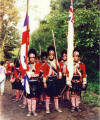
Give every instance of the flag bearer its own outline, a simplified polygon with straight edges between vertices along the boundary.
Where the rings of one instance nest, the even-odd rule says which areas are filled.
[[[29,67],[27,73],[26,73],[29,79],[29,88],[30,86],[29,90],[30,88],[30,93],[26,93],[27,100],[28,106],[28,112],[27,116],[31,116],[33,114],[35,116],[37,116],[36,110],[36,106],[37,98],[39,97],[38,84],[39,76],[40,72],[40,68],[39,63],[36,62],[36,59],[37,55],[35,50],[34,49],[30,49],[28,54],[29,60]]]
[[[58,71],[57,63],[55,57],[55,48],[53,46],[49,46],[48,49],[47,53],[48,53],[49,60],[48,61],[45,65],[44,69],[43,78],[44,88],[46,88],[45,93],[46,91],[46,113],[50,113],[50,106],[49,108],[50,102],[50,97],[53,97],[54,98],[54,102],[56,111],[61,112],[63,111],[59,108],[58,94],[59,96],[58,80],[57,82],[58,78],[59,70]]]
[[[71,111],[74,112],[75,110],[79,112],[80,111],[82,110],[79,108],[80,101],[81,91],[81,90],[86,88],[87,81],[86,77],[86,73],[85,64],[80,61],[79,58],[79,52],[78,51],[74,51],[73,56],[74,60],[73,67],[74,65],[74,70],[73,77],[71,83],[69,81],[69,87],[71,87],[71,99],[72,107]]]

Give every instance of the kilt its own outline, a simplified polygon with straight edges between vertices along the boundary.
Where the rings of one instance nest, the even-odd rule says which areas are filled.
[[[39,96],[39,89],[38,85],[39,87],[38,81],[34,80],[30,80],[29,82],[30,90],[30,94],[26,94],[26,98],[34,98],[32,97],[38,98]],[[26,92],[25,91],[25,93],[26,93]]]
[[[39,82],[38,83],[38,91],[40,95],[44,92],[44,85],[42,81],[41,81]]]
[[[60,84],[60,93],[62,91],[66,84],[66,76],[65,77],[64,75],[60,81],[59,86]],[[69,88],[68,87],[67,85],[65,91]]]
[[[57,76],[51,76],[53,77],[48,77],[47,84],[47,88],[45,90],[46,95],[50,97],[54,97],[59,95],[59,89]]]
[[[81,92],[82,88],[82,82],[72,81],[71,84],[72,82],[72,86],[71,91],[74,92]]]
[[[25,89],[24,88],[22,85],[21,80],[17,81],[15,80],[12,84],[12,89],[21,90]]]

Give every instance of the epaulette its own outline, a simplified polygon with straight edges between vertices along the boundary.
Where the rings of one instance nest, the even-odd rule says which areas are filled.
[[[79,63],[80,64],[84,64],[81,60]]]

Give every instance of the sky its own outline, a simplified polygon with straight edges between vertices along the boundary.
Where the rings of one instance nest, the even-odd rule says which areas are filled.
[[[29,18],[30,34],[31,33],[39,27],[39,21],[44,19],[47,14],[49,14],[50,10],[50,1],[52,0],[29,0],[29,6],[28,10]],[[27,6],[27,0],[16,0],[16,7],[18,8],[20,19],[18,23],[17,27],[20,33],[22,32],[23,28],[23,26],[26,14]]]

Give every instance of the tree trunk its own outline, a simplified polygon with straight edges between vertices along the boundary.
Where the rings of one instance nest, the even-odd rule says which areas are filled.
[[[3,60],[4,60],[4,51],[2,45],[3,45],[2,42],[2,34],[1,36],[2,30],[2,25],[4,12],[3,7],[4,9],[3,0],[0,0],[0,61]]]
[[[4,4],[3,0],[0,0],[0,44],[1,42],[2,37],[1,39],[2,28],[2,25],[4,12]]]
[[[4,60],[4,48],[7,37],[8,33],[8,29],[9,19],[6,26],[6,30],[3,41],[2,42],[0,49],[0,59],[3,60]]]

